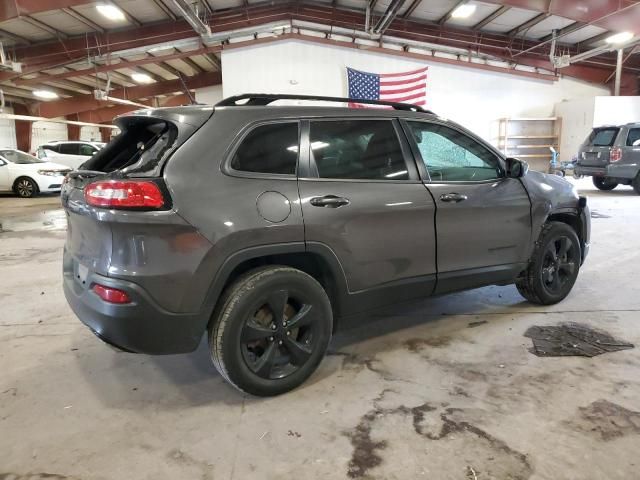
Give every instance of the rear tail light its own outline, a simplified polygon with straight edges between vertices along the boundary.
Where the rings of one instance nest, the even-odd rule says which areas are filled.
[[[612,162],[616,162],[622,159],[622,152],[621,148],[617,147],[616,147],[611,150],[610,157],[610,161]]]
[[[166,203],[163,193],[157,184],[151,181],[134,180],[120,181],[98,181],[90,184],[85,187],[84,192],[85,199],[88,204],[93,206],[117,209],[139,208],[148,209],[158,209],[163,207]]]
[[[124,291],[116,288],[108,287],[98,284],[94,284],[92,288],[93,292],[97,294],[101,299],[109,303],[120,304],[124,304],[131,303],[131,300],[128,294]]]

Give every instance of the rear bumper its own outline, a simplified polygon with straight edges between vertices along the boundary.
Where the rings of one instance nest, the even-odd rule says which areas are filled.
[[[575,173],[579,175],[601,177],[605,177],[630,180],[636,177],[640,169],[640,165],[635,165],[620,163],[614,163],[602,167],[586,166],[577,165],[575,168]]]
[[[149,354],[170,354],[191,352],[197,348],[204,332],[201,325],[205,325],[198,314],[168,312],[157,305],[141,287],[131,282],[103,276],[89,270],[81,280],[76,273],[75,261],[65,248],[63,266],[63,286],[66,299],[76,316],[100,338],[108,344],[126,351]],[[90,289],[94,283],[125,290],[133,301],[127,304],[113,304],[104,301]]]

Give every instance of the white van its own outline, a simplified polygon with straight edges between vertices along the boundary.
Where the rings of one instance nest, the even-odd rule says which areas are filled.
[[[40,159],[57,163],[76,169],[87,160],[93,156],[97,152],[105,146],[105,143],[97,142],[75,141],[53,141],[46,144],[42,145],[37,149],[36,156]]]

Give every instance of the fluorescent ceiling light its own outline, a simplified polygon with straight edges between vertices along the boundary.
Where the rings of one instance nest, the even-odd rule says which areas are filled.
[[[610,36],[605,39],[606,42],[610,44],[622,44],[627,42],[631,40],[634,36],[634,34],[630,32],[620,32],[622,33],[615,34]]]
[[[149,83],[153,82],[153,80],[148,74],[140,73],[136,72],[131,75],[131,77],[135,82],[140,83]]]
[[[458,7],[452,12],[451,17],[460,19],[463,18],[467,18],[471,16],[475,12],[476,8],[476,4],[463,4]]]
[[[117,21],[122,21],[126,19],[124,12],[120,9],[114,5],[110,4],[100,4],[95,7],[102,15],[110,20]]]
[[[51,100],[49,99],[54,99],[58,98],[58,95],[54,92],[47,90],[35,90],[34,92],[33,90],[33,95],[39,98],[46,99]]]

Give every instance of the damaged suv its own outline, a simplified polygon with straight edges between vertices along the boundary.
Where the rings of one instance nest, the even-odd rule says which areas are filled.
[[[589,249],[590,217],[586,199],[578,196],[572,185],[557,176],[528,171],[526,163],[507,157],[469,131],[418,106],[361,100],[387,109],[270,105],[278,100],[348,102],[343,98],[256,94],[229,98],[212,107],[195,106],[137,111],[116,121],[122,132],[80,169],[68,175],[61,195],[69,223],[64,255],[64,292],[75,314],[100,338],[119,349],[150,354],[193,352],[206,331],[212,359],[219,372],[237,388],[255,395],[278,395],[303,383],[318,366],[341,319],[389,304],[489,285],[515,284],[525,299],[538,304],[553,304],[567,297]]]

